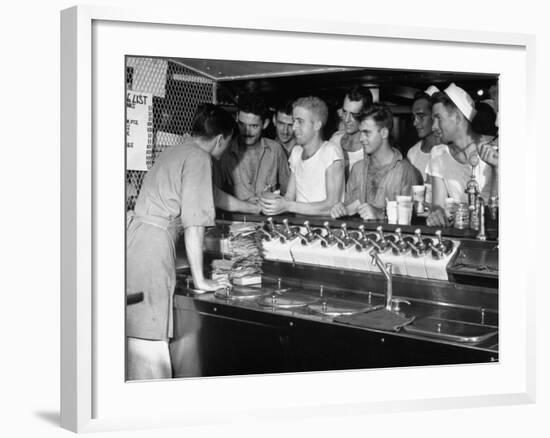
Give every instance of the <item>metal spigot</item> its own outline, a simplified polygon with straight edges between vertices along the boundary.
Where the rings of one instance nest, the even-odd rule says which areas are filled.
[[[305,222],[304,220],[304,226],[306,229],[306,233],[302,242],[304,245],[312,242],[317,238],[319,233],[318,231],[319,229],[312,230],[310,227],[310,223],[307,219]]]
[[[474,170],[476,166],[472,165],[472,172],[469,180],[466,187],[465,192],[468,196],[468,207],[470,211],[474,211],[476,207],[476,201],[480,193],[479,185],[476,179]]]
[[[271,228],[271,232],[274,238],[279,238],[280,242],[282,243],[286,243],[287,239],[285,235],[278,231],[273,223],[272,217],[268,217],[267,220],[268,223],[270,228]]]
[[[264,229],[264,227],[261,227],[259,230],[260,233],[262,233],[262,238],[263,238],[268,241],[271,241],[273,237],[273,236]],[[264,225],[265,227],[265,222]]]
[[[326,236],[319,236],[319,237],[321,241],[321,245],[326,248],[333,246],[337,243],[337,241],[333,232],[330,228],[330,225],[328,221],[324,221],[323,225],[327,232]]]
[[[485,228],[485,204],[483,199],[480,195],[478,198],[478,205],[479,223],[480,225],[478,234],[476,235],[476,239],[483,241],[487,240],[486,239]]]
[[[413,256],[418,257],[422,257],[431,246],[432,241],[429,239],[423,239],[420,229],[415,229],[416,242],[407,241],[408,246],[411,248]]]
[[[405,254],[410,251],[410,249],[407,243],[403,238],[402,236],[402,232],[401,228],[397,228],[395,231],[395,241],[391,240],[389,241],[391,248],[392,246],[392,251],[394,255],[401,255]]]
[[[442,234],[441,230],[437,230],[435,233],[437,239],[437,243],[430,242],[430,246],[432,249],[432,257],[435,259],[442,259],[451,253],[453,249],[453,242],[449,240],[442,240]]]
[[[364,225],[359,225],[358,229],[359,235],[355,247],[357,251],[361,251],[366,248],[369,244],[369,243],[366,236]]]
[[[287,240],[292,240],[296,238],[303,237],[300,233],[299,231],[299,227],[296,226],[290,227],[288,223],[288,219],[284,218],[282,222],[283,222],[284,228],[284,234]]]
[[[362,251],[363,249],[363,243],[362,241],[363,235],[362,231],[352,230],[348,232],[348,233],[350,245],[351,247],[353,245],[357,251]]]
[[[390,240],[386,238],[386,237],[383,232],[383,227],[379,225],[376,229],[377,232],[379,237],[377,243],[380,248],[381,248],[381,252],[384,252],[390,248]]]
[[[308,220],[307,220],[303,222],[306,229],[306,233],[305,235],[301,234],[298,230],[297,235],[297,237],[299,237],[301,241],[302,245],[307,245],[311,243],[317,239],[322,235],[322,229],[320,228],[316,228],[312,229],[310,228],[310,224]]]
[[[385,277],[386,279],[386,289],[385,306],[386,310],[392,311],[392,298],[393,294],[392,287],[392,264],[388,263],[384,264],[382,260],[380,259],[378,251],[375,247],[370,253],[371,257],[371,263],[377,266]]]
[[[370,233],[365,235],[365,238],[367,242],[367,247],[371,247],[380,253],[385,252],[386,248],[387,250],[389,246],[388,244],[383,243],[381,246],[380,233]],[[380,228],[382,227],[377,227]]]
[[[338,245],[339,249],[346,249],[352,246],[354,244],[353,243],[348,232],[346,223],[342,223],[341,226],[342,233],[342,237],[335,236],[338,242]]]

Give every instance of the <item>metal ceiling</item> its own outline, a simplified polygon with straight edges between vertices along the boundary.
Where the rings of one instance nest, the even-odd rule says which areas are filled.
[[[280,77],[312,74],[331,73],[359,70],[361,68],[315,65],[279,63],[259,62],[224,60],[192,59],[183,59],[171,59],[171,61],[216,81],[229,81]]]
[[[397,105],[410,105],[415,92],[426,88],[430,85],[435,85],[441,88],[445,87],[452,81],[473,95],[480,89],[486,89],[498,80],[498,75],[466,72],[446,72],[411,70],[379,69],[350,66],[335,66],[224,60],[172,58],[172,62],[218,83],[218,97],[223,101],[235,101],[235,96],[244,90],[260,92],[270,101],[275,101],[283,96],[295,96],[314,94],[327,100],[340,101],[347,90],[354,85],[362,85],[379,90],[380,99],[387,103]],[[174,74],[173,80],[178,80],[178,75]]]

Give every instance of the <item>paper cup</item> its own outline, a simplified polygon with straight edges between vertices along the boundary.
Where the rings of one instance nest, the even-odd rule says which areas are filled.
[[[411,221],[412,214],[413,204],[412,202],[398,202],[397,207],[397,219],[398,219],[397,223],[400,225],[410,225]]]
[[[388,201],[386,205],[386,212],[388,219],[388,223],[391,224],[397,224],[398,220],[398,210],[397,212],[398,205],[397,201]]]

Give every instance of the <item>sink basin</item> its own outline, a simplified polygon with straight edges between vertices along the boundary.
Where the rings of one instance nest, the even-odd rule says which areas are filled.
[[[216,298],[228,300],[244,300],[257,298],[265,294],[272,294],[274,289],[264,288],[260,286],[244,286],[234,285],[230,290],[220,289],[214,292],[214,295]]]
[[[313,297],[299,292],[289,291],[281,293],[274,290],[271,294],[267,294],[259,297],[257,302],[260,306],[285,309],[301,308],[314,303],[319,300],[317,297]]]
[[[351,314],[372,310],[377,307],[373,304],[368,304],[332,298],[328,298],[309,305],[308,308],[312,313],[330,316],[350,315]]]
[[[497,327],[463,322],[453,321],[429,317],[424,317],[416,320],[411,324],[405,327],[404,330],[410,333],[438,338],[455,342],[468,343],[479,343],[499,333]]]

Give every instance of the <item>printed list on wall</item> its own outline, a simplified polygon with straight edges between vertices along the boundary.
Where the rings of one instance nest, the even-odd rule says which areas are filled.
[[[127,91],[126,110],[126,140],[127,162],[127,170],[133,170],[146,171],[150,169],[153,163],[153,94],[136,91]]]

